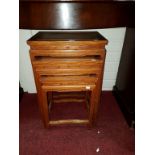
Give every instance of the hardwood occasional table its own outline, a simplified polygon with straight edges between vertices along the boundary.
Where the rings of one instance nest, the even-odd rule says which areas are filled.
[[[46,128],[51,125],[66,124],[86,124],[91,127],[95,121],[100,100],[100,96],[102,88],[102,83],[104,67],[106,53],[105,46],[108,42],[104,37],[97,32],[39,32],[27,41],[28,45],[30,45],[30,54],[34,75],[37,91],[39,107],[41,112],[43,122]],[[49,117],[49,110],[54,99],[53,95],[55,92],[62,93],[66,93],[68,92],[72,93],[78,92],[79,95],[81,91],[85,93],[85,102],[87,105],[89,113],[88,119],[74,119],[58,120],[52,121]]]

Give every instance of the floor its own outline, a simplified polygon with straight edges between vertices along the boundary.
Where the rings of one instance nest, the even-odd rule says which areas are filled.
[[[36,94],[31,94],[25,93],[20,103],[19,109],[20,115],[20,155],[135,155],[134,147],[134,129],[130,129],[127,124],[111,92],[103,92],[97,120],[96,122],[96,126],[90,129],[83,125],[70,125],[58,126],[52,127],[48,129],[44,129],[41,119],[37,103],[37,98]],[[53,109],[53,117],[55,118],[72,116],[73,118],[78,117],[78,118],[87,116],[83,114],[85,109],[84,105],[75,104],[71,104],[59,103],[59,105],[55,105],[55,112]],[[84,107],[83,109],[80,107]]]

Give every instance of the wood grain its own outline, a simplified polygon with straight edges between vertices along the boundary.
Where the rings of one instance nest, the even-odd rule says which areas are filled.
[[[96,50],[94,49],[99,49],[100,47],[100,49],[104,48],[104,44],[107,44],[107,41],[99,41],[101,40],[97,41],[96,40],[94,41],[27,41],[27,42],[31,47],[31,49],[35,50],[39,49],[40,50],[46,50],[44,49],[48,50],[52,49],[53,50],[79,50],[92,49]]]
[[[48,85],[44,85],[43,84],[42,89],[49,91],[64,92],[76,92],[80,91],[78,92],[85,91],[92,91],[90,90],[94,89],[95,85],[94,84],[90,84],[92,85],[89,85],[89,90],[86,86],[88,85],[56,85],[52,86]]]
[[[51,125],[55,125],[68,124],[88,124],[89,120],[85,120],[75,119],[69,119],[67,120],[62,120],[50,121],[49,124]]]
[[[100,74],[100,70],[95,68],[96,69],[91,68],[93,69],[86,68],[88,69],[72,69],[74,68],[70,69],[62,69],[64,70],[60,69],[56,69],[50,68],[52,69],[48,68],[50,69],[36,69],[36,74],[43,75],[43,76],[46,75],[50,75],[54,76],[52,75],[59,76],[75,76],[80,75],[78,76],[87,75],[96,75]]]
[[[53,77],[44,77],[40,79],[40,82],[44,85],[85,85],[83,84],[88,85],[93,83],[95,84],[97,82],[98,78],[93,76],[92,77],[90,76],[64,76],[58,77],[60,76],[57,76]]]
[[[31,50],[31,54],[33,57],[40,56],[44,56],[59,57],[57,58],[64,57],[77,57],[92,56],[90,55],[97,56],[102,56],[104,54],[105,50],[103,49],[97,49],[91,50],[93,49],[89,50],[89,49],[87,50]]]

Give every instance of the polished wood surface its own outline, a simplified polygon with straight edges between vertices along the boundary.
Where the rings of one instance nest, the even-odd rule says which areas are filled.
[[[46,1],[48,0],[42,1],[34,0],[23,0],[19,2],[19,28],[22,29],[51,29],[55,30],[62,29],[69,29],[67,30],[74,29],[93,29],[98,28],[121,27],[134,27],[135,21],[135,2],[133,1],[113,1],[112,0],[106,1],[94,1],[96,0],[90,1],[81,1],[83,0],[75,1],[74,0],[68,1],[62,1],[57,0],[53,1],[52,0]]]
[[[92,126],[95,121],[97,114],[99,104],[100,100],[100,95],[102,86],[102,82],[104,66],[106,52],[105,45],[109,42],[97,32],[83,32],[75,33],[70,32],[66,33],[53,33],[41,32],[36,35],[28,40],[27,42],[30,46],[30,53],[34,74],[38,95],[38,101],[40,108],[45,128],[50,125],[65,124],[75,123],[86,124]],[[57,98],[55,102],[55,98],[53,94],[55,92],[61,92],[65,93],[72,92],[76,93],[80,95],[80,92],[86,92],[84,98],[73,98],[72,96],[74,102],[85,101],[86,105],[88,108],[89,115],[87,120],[64,120],[50,121],[48,112],[50,108],[53,103],[57,103],[61,101],[64,102],[68,101],[71,102],[71,100],[66,99],[59,99]],[[53,93],[48,96],[49,93]],[[86,36],[87,37],[81,37]]]

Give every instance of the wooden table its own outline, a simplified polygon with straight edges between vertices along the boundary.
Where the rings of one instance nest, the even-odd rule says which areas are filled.
[[[30,53],[34,74],[38,97],[38,101],[44,124],[45,127],[49,127],[49,125],[66,124],[74,123],[75,124],[87,124],[90,126],[92,126],[96,118],[98,108],[100,101],[100,96],[102,88],[102,82],[104,65],[106,52],[105,49],[105,45],[108,43],[106,39],[97,32],[40,32],[27,41],[30,46]],[[55,92],[85,92],[85,103],[88,104],[88,119],[82,120],[78,119],[60,120],[51,121],[49,117],[49,107],[51,107],[50,103],[53,102],[54,98],[48,98],[49,91],[52,95]]]

